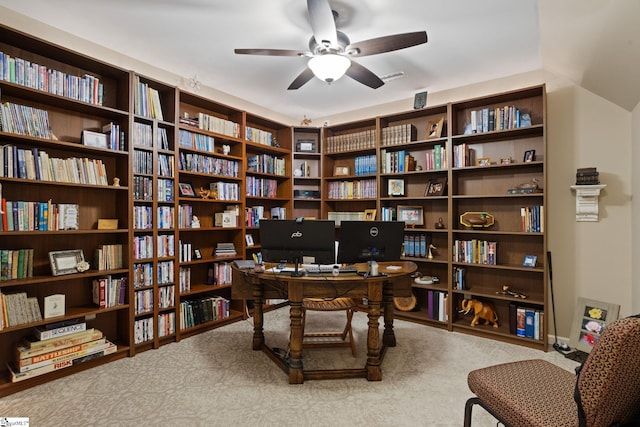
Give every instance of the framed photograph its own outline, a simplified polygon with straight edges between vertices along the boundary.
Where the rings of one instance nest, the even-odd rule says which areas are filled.
[[[83,251],[78,249],[78,250],[55,251],[49,252],[49,256],[52,273],[53,276],[71,274],[79,272],[78,264],[85,261]]]
[[[195,248],[193,250],[193,258],[197,260],[202,259],[202,254],[200,250],[201,249]]]
[[[253,237],[251,234],[246,234],[245,237],[246,245],[249,246],[254,246],[254,242]]]
[[[107,135],[99,132],[91,131],[87,130],[83,130],[81,135],[82,143],[87,146],[106,149],[107,147]]]
[[[607,326],[612,322],[618,319],[620,305],[597,301],[579,297],[577,303],[571,330],[570,343],[571,347],[584,352],[589,353]]]
[[[363,220],[366,221],[375,221],[376,215],[376,209],[365,209],[364,212]]]
[[[428,181],[425,191],[424,195],[429,197],[432,196],[443,196],[446,189],[447,179],[448,178],[444,177],[433,180]]]
[[[300,139],[296,141],[296,151],[299,152],[308,152],[312,153],[316,152],[316,141],[312,139]]]
[[[428,121],[427,132],[426,139],[435,138],[440,138],[442,135],[443,126],[444,122],[444,116]]]
[[[478,158],[476,161],[476,165],[479,166],[490,166],[491,164],[491,158],[487,157],[483,158]]]
[[[503,165],[507,165],[512,163],[512,159],[509,157],[505,157],[507,158],[501,158],[500,160],[500,164]]]
[[[349,167],[345,166],[336,166],[334,169],[334,176],[347,176],[350,174],[350,170]]]
[[[534,150],[526,150],[524,154],[523,162],[532,162],[536,160],[536,151]]]
[[[388,184],[388,195],[391,196],[404,196],[405,194],[405,184],[404,179],[389,179]]]
[[[195,197],[196,195],[190,183],[179,183],[179,193],[181,197]]]
[[[525,255],[523,262],[523,266],[528,267],[535,267],[536,265],[537,260],[537,256],[533,255]]]
[[[425,107],[426,106],[427,98],[427,93],[425,90],[424,92],[420,92],[415,94],[414,99],[414,109],[421,109]]]
[[[404,221],[408,225],[423,225],[424,221],[423,206],[397,206],[397,215],[398,221]]]

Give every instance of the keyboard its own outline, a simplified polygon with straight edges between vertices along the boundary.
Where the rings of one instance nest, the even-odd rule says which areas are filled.
[[[308,274],[332,274],[334,267],[333,265],[304,265],[303,267],[305,272]],[[340,274],[358,273],[356,267],[340,267],[338,270]]]

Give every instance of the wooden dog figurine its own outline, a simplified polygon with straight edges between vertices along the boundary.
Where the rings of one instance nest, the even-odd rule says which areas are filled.
[[[463,314],[468,314],[472,309],[474,312],[474,317],[472,320],[470,325],[473,327],[478,324],[480,319],[484,319],[484,324],[493,324],[493,328],[498,328],[498,318],[496,312],[490,304],[474,299],[468,300],[464,298],[461,304],[463,312]]]

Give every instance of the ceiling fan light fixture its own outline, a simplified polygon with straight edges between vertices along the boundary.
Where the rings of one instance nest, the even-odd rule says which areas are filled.
[[[337,54],[327,53],[322,55],[313,57],[309,60],[308,65],[316,77],[328,83],[335,81],[342,77],[350,66],[351,62],[348,58]]]

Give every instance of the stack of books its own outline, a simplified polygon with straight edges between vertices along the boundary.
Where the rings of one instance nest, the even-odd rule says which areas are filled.
[[[599,185],[599,174],[595,167],[589,167],[587,168],[581,168],[577,169],[576,178],[576,185]]]
[[[233,242],[220,242],[216,244],[215,253],[215,257],[233,257],[237,255],[235,246]]]
[[[116,345],[106,340],[102,332],[96,329],[86,327],[86,323],[77,320],[62,322],[41,327],[35,328],[33,336],[27,337],[16,347],[16,359],[8,364],[11,381],[16,382],[61,369],[79,364],[86,361],[114,353],[117,349]]]

